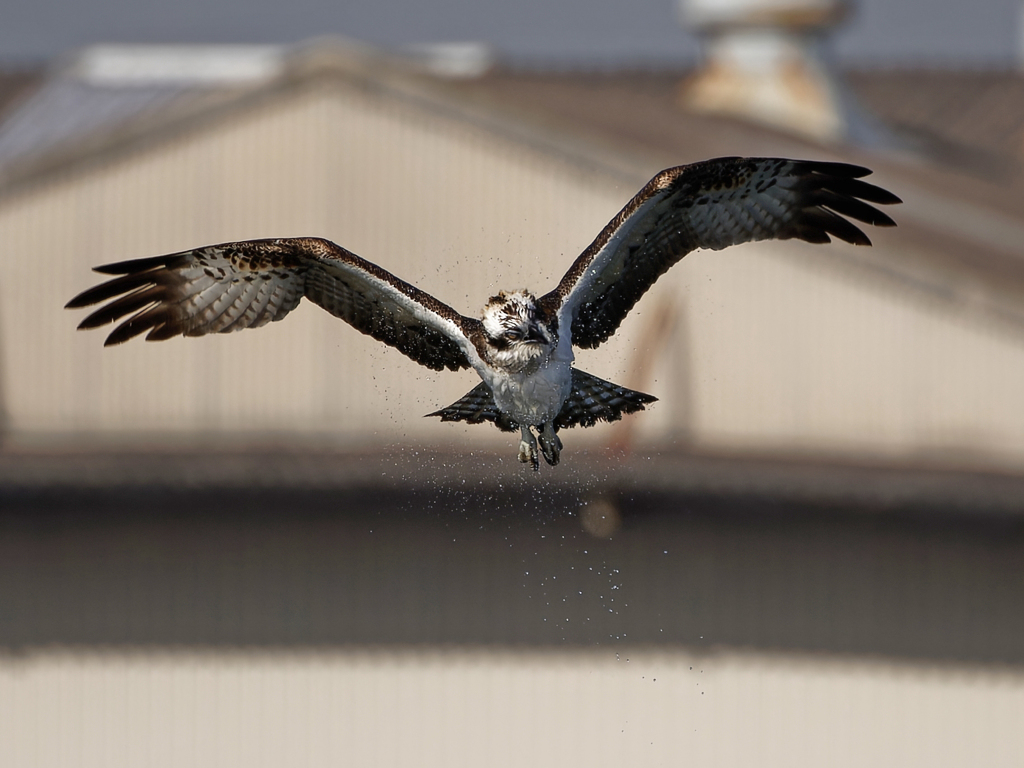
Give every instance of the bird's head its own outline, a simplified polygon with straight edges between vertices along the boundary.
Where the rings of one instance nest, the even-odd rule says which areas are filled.
[[[510,372],[519,373],[534,370],[549,357],[557,345],[557,328],[553,318],[547,318],[532,294],[526,291],[500,292],[489,300],[482,313],[482,323],[487,345],[487,355],[491,363]]]

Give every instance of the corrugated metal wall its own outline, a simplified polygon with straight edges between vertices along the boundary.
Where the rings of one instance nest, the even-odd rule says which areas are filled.
[[[5,764],[25,768],[140,768],[303,766],[676,766],[797,766],[933,768],[1017,768],[1024,763],[1024,675],[969,668],[899,667],[887,663],[742,653],[702,655],[627,648],[583,652],[492,652],[461,649],[387,652],[188,652],[120,654],[57,651],[0,658],[0,734]]]
[[[1024,467],[1024,329],[976,314],[921,287],[894,285],[888,278],[857,262],[854,246],[832,245],[844,255],[838,259],[804,243],[764,243],[724,252],[692,254],[684,268],[669,275],[683,301],[685,337],[673,346],[689,351],[692,433],[703,443],[737,449],[785,447],[799,451],[830,451],[930,459],[964,460],[985,464]],[[886,247],[884,232],[873,235],[881,260],[898,260],[902,255]]]
[[[62,311],[62,303],[95,280],[87,266],[233,239],[314,234],[330,237],[471,315],[497,289],[526,286],[544,292],[635,189],[400,97],[369,93],[337,84],[284,95],[128,154],[51,180],[0,201],[5,277],[0,289],[3,392],[12,430],[22,434],[285,432],[317,433],[354,446],[396,441],[507,443],[495,430],[441,425],[419,416],[451,401],[475,385],[473,374],[434,374],[348,329],[315,307],[305,305],[279,325],[231,336],[101,349],[101,334],[71,332],[82,314]],[[634,424],[641,438],[662,442],[678,438],[710,447],[799,450],[911,457],[949,457],[1018,468],[1024,464],[1024,330],[999,323],[860,265],[851,246],[833,245],[834,254],[802,244],[769,244],[692,256],[659,285],[606,348],[579,356],[581,369],[650,391],[663,400]],[[664,348],[646,350],[656,306],[681,299],[681,308]],[[880,231],[874,238],[883,258],[899,259]],[[572,442],[608,438],[607,427],[571,437]],[[643,377],[635,370],[642,359],[659,362]]]
[[[583,246],[576,232],[597,233],[622,196],[550,161],[468,127],[456,125],[397,103],[334,88],[284,99],[217,126],[7,200],[0,215],[0,228],[12,254],[2,296],[9,406],[15,431],[302,430],[339,432],[344,440],[431,434],[438,427],[419,416],[462,395],[477,383],[474,374],[436,376],[349,329],[317,308],[305,305],[285,322],[257,333],[101,350],[102,335],[71,332],[80,315],[61,310],[61,303],[95,279],[85,268],[103,262],[241,238],[315,234],[332,238],[472,315],[500,286],[552,283],[556,272]]]
[[[22,768],[139,768],[143,766],[520,766],[524,765],[889,766],[1017,768],[1024,760],[1024,527],[1007,521],[866,515],[863,511],[712,503],[683,498],[625,503],[623,526],[610,541],[581,532],[573,501],[536,490],[493,499],[414,493],[384,501],[340,493],[254,490],[156,492],[131,490],[8,495],[0,502],[0,765]]]

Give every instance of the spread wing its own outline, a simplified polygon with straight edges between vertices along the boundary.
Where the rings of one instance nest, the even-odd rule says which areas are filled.
[[[106,302],[78,325],[83,330],[121,321],[106,339],[105,346],[119,344],[147,331],[147,340],[163,340],[179,335],[194,336],[235,331],[282,319],[305,297],[358,330],[392,346],[420,364],[436,370],[467,368],[475,351],[468,337],[480,321],[464,317],[437,299],[329,241],[313,238],[294,238],[225,243],[164,256],[127,261],[95,268],[98,272],[119,276],[82,293],[65,305],[70,309]]]
[[[890,204],[901,202],[890,192],[860,180],[870,170],[849,164],[757,158],[721,158],[664,170],[653,178],[622,210],[578,258],[554,290],[540,301],[558,314],[560,328],[571,322],[572,344],[585,348],[596,347],[610,337],[638,300],[664,272],[695,248],[719,249],[747,241],[797,238],[813,243],[829,243],[831,234],[853,244],[870,245],[868,237],[844,216],[878,226],[895,226],[888,216],[867,203]]]

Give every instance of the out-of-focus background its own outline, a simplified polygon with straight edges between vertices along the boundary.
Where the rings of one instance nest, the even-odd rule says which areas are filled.
[[[582,2],[127,3],[46,1],[0,4],[0,765],[9,766],[752,766],[1021,766],[1024,762],[1024,8],[1020,0],[667,0]],[[90,266],[234,239],[300,235],[327,236],[472,315],[499,288],[547,290],[636,190],[661,168],[722,155],[774,155],[861,163],[901,198],[895,230],[870,229],[874,248],[775,242],[693,254],[660,281],[606,347],[577,355],[580,368],[661,398],[649,411],[616,424],[566,432],[562,465],[535,474],[515,462],[515,441],[487,426],[463,427],[421,417],[472,389],[475,375],[427,372],[309,304],[261,331],[103,349],[101,332],[80,333],[64,302],[96,281]]]

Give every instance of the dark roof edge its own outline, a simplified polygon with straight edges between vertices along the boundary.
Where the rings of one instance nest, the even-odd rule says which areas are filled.
[[[267,488],[351,494],[368,492],[489,494],[522,491],[588,497],[613,494],[619,497],[652,494],[674,498],[707,498],[739,503],[762,502],[887,514],[938,513],[953,518],[1024,520],[1024,473],[981,471],[950,460],[858,461],[846,458],[668,449],[661,451],[646,448],[625,456],[602,450],[577,451],[556,468],[544,467],[538,475],[522,466],[506,451],[394,446],[359,451],[293,442],[276,447],[268,442],[224,443],[220,449],[189,450],[185,443],[161,449],[155,437],[146,450],[83,443],[80,449],[62,446],[0,449],[0,499],[9,495],[145,490],[217,491]]]

